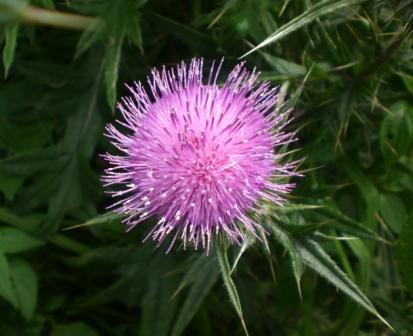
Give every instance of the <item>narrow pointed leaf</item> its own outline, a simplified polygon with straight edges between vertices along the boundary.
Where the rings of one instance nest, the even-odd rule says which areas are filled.
[[[298,290],[301,297],[301,288],[300,286],[301,278],[304,272],[304,266],[301,257],[297,248],[293,241],[291,236],[281,227],[277,223],[272,223],[267,226],[273,235],[276,240],[287,250],[291,259],[292,266],[294,275],[296,279]]]
[[[367,297],[349,278],[337,265],[323,249],[319,244],[308,239],[304,239],[294,242],[301,257],[310,268],[318,274],[334,285],[357,303],[380,319],[386,325],[391,328],[387,321],[381,316]]]
[[[197,275],[187,295],[182,308],[178,316],[172,332],[172,336],[177,336],[181,334],[192,319],[194,315],[195,315],[206,296],[216,281],[219,269],[216,261],[206,257],[201,268],[197,267]]]
[[[91,219],[84,223],[65,228],[65,230],[73,229],[86,226],[90,226],[110,223],[118,221],[125,217],[124,216],[124,215],[117,213],[113,212],[109,212],[97,216]]]
[[[152,272],[151,277],[148,283],[148,287],[142,301],[142,307],[143,311],[142,316],[142,321],[140,327],[139,335],[148,336],[156,335],[158,336],[169,335],[169,330],[175,308],[175,300],[171,300],[172,292],[172,285],[169,280],[162,276],[160,273]],[[160,264],[161,267],[165,265]]]
[[[233,306],[241,321],[244,331],[248,335],[245,323],[243,317],[242,309],[240,299],[235,285],[231,277],[231,270],[230,265],[228,260],[227,251],[223,244],[217,242],[214,244],[215,248],[215,252],[217,257],[225,287],[226,287],[230,300]]]
[[[248,55],[261,48],[277,41],[291,33],[310,23],[318,18],[322,16],[330,13],[342,8],[362,2],[364,0],[344,0],[338,1],[324,0],[310,8],[306,11],[293,19],[286,24],[282,26],[276,31],[255,47],[241,57],[242,58]]]
[[[5,31],[6,42],[3,51],[3,62],[5,70],[5,77],[7,77],[8,76],[8,72],[13,61],[14,57],[15,49],[16,49],[19,26],[19,24],[17,23],[13,23],[6,26]]]
[[[230,274],[232,274],[236,268],[241,257],[244,253],[255,241],[255,240],[254,236],[248,234],[246,238],[240,247],[236,257],[231,268],[231,270]]]

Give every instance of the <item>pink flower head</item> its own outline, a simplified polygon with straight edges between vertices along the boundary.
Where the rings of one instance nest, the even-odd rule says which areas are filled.
[[[126,135],[112,124],[107,125],[107,135],[122,155],[105,154],[110,166],[106,171],[103,180],[107,186],[118,185],[120,190],[110,192],[121,199],[113,205],[117,211],[126,215],[125,221],[129,230],[152,215],[157,219],[147,237],[162,242],[168,235],[172,235],[170,249],[177,239],[183,242],[184,247],[189,243],[209,249],[212,236],[223,232],[231,243],[241,243],[248,232],[255,235],[261,226],[247,213],[256,207],[261,199],[281,205],[283,201],[282,194],[290,192],[294,185],[284,181],[295,173],[296,162],[281,163],[282,154],[276,150],[294,140],[293,134],[283,130],[289,121],[287,113],[280,113],[279,108],[282,99],[277,88],[272,88],[268,82],[258,82],[256,71],[248,72],[243,63],[236,66],[222,85],[218,85],[217,80],[222,62],[215,68],[213,63],[207,79],[203,79],[203,60],[194,58],[189,65],[183,62],[174,69],[153,70],[148,80],[150,91],[149,95],[140,82],[129,88],[131,96],[123,98],[117,105],[124,119],[116,122],[128,130]]]

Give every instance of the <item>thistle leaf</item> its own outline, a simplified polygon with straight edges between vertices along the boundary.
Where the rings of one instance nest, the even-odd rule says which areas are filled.
[[[301,298],[301,285],[300,287],[301,278],[304,272],[304,267],[302,259],[296,246],[294,243],[293,239],[286,230],[285,230],[276,223],[272,223],[269,225],[267,227],[273,235],[276,240],[287,250],[290,256],[294,275],[299,293]]]
[[[296,17],[281,27],[268,37],[252,49],[239,58],[243,58],[261,48],[277,41],[308,24],[320,17],[335,11],[341,8],[360,3],[365,0],[345,0],[337,1],[325,0],[318,3],[300,15]]]
[[[348,277],[337,265],[323,249],[319,244],[307,238],[295,241],[295,245],[303,261],[314,271],[339,289],[357,303],[380,319],[385,324],[392,329],[390,325],[379,313],[367,297]]]
[[[231,302],[236,312],[240,319],[243,328],[246,335],[248,335],[248,333],[245,322],[243,316],[242,310],[241,303],[236,287],[231,277],[231,270],[227,254],[227,250],[223,243],[216,241],[214,245],[216,254],[221,272],[222,277],[229,296]]]
[[[192,319],[194,315],[195,315],[206,296],[216,281],[219,269],[217,263],[209,258],[201,257],[197,259],[202,263],[197,262],[193,265],[195,266],[188,271],[191,275],[193,283],[186,297],[181,310],[178,316],[172,331],[172,336],[177,336],[181,334]],[[194,269],[196,270],[196,277],[195,274],[193,268]]]

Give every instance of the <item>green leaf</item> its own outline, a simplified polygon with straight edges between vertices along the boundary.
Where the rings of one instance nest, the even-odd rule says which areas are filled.
[[[300,281],[301,283],[301,278],[304,272],[304,266],[301,257],[297,248],[292,238],[287,231],[286,231],[276,223],[271,223],[266,226],[271,233],[274,237],[288,252],[291,259],[293,271],[296,281],[300,297],[301,297],[301,288]]]
[[[172,19],[156,13],[149,11],[145,11],[145,17],[148,18],[155,24],[163,27],[163,31],[169,33],[186,44],[190,44],[202,50],[209,50],[209,46],[213,43],[213,39],[209,35],[196,30],[191,27],[181,23]]]
[[[143,52],[143,41],[140,23],[140,17],[139,13],[132,13],[132,15],[130,15],[130,23],[128,29],[128,34],[129,40],[131,40],[140,50],[142,54]]]
[[[17,227],[25,230],[27,228],[28,230],[33,223],[22,218],[14,214],[7,209],[3,208],[0,208],[0,221]]]
[[[142,50],[142,37],[140,27],[139,13],[138,10],[146,1],[141,1],[137,2],[132,0],[125,0],[121,1],[111,0],[108,4],[101,16],[102,20],[97,22],[98,25],[91,30],[85,31],[79,41],[77,48],[77,56],[81,54],[99,40],[106,40],[106,51],[104,59],[104,70],[105,68],[104,78],[106,89],[106,95],[109,106],[114,109],[116,101],[116,89],[118,77],[118,73],[121,57],[122,47],[126,36]]]
[[[251,234],[247,234],[246,239],[245,239],[240,247],[236,257],[231,268],[231,273],[229,274],[232,274],[235,270],[241,257],[249,247],[253,245],[253,244],[256,240],[254,236]]]
[[[32,237],[24,232],[16,228],[8,227],[0,227],[0,249],[5,253],[17,253],[40,246],[45,243],[37,238]]]
[[[239,296],[235,285],[231,277],[231,270],[227,254],[227,250],[223,243],[216,241],[214,242],[215,252],[217,257],[225,287],[226,287],[230,300],[236,312],[240,319],[244,331],[248,336],[248,333],[245,322],[243,316],[241,304]]]
[[[300,255],[303,260],[311,269],[331,283],[357,303],[380,319],[385,324],[390,328],[392,327],[388,323],[377,311],[370,301],[361,291],[335,263],[330,257],[321,247],[319,244],[309,239],[302,239],[294,242]]]
[[[16,47],[19,27],[20,25],[17,23],[11,23],[13,24],[8,24],[5,29],[5,33],[6,41],[3,51],[3,62],[5,69],[5,77],[9,76],[8,75],[8,72],[13,61]]]
[[[272,277],[274,284],[277,284],[276,277],[273,263],[272,256],[269,244],[266,235],[266,231],[265,233],[264,229],[260,228],[259,231],[259,235],[262,241],[262,243],[265,256],[266,255],[270,269]],[[300,287],[299,290],[300,292]]]
[[[139,335],[144,336],[158,335],[157,336],[169,335],[170,324],[172,320],[175,307],[175,300],[171,298],[173,293],[172,290],[172,282],[160,272],[154,272],[152,271],[147,285],[147,289],[142,301],[142,322],[141,320]],[[161,269],[166,266],[161,262],[155,265],[156,269]]]
[[[81,227],[97,225],[102,224],[108,224],[113,222],[117,222],[123,219],[126,215],[114,212],[107,212],[109,213],[102,214],[95,217],[89,220],[84,223],[65,228],[65,230],[78,228]]]
[[[10,269],[8,261],[5,256],[3,252],[0,249],[0,296],[2,297],[9,302],[15,307],[17,307],[18,303],[15,292],[12,286]]]
[[[403,227],[400,233],[399,238],[396,243],[395,250],[395,256],[399,267],[403,282],[413,294],[413,250],[412,246],[413,238],[413,217],[410,216]]]
[[[263,56],[267,61],[274,69],[277,74],[282,75],[289,77],[302,77],[306,75],[307,71],[306,67],[301,65],[284,59],[279,57],[274,56],[268,53],[262,52]]]
[[[69,117],[63,140],[62,146],[68,154],[68,162],[58,177],[58,184],[57,189],[54,195],[50,197],[49,204],[47,227],[51,231],[56,229],[66,212],[81,206],[90,203],[89,193],[86,192],[86,188],[96,177],[91,168],[89,160],[93,154],[94,149],[102,130],[102,125],[101,116],[96,108],[97,107],[101,84],[101,79],[103,71],[103,62],[101,53],[94,53],[88,60],[88,70],[90,77],[89,83],[90,87],[79,96],[76,103],[76,112]]]
[[[405,85],[407,89],[410,93],[411,94],[413,94],[413,78],[412,76],[405,73],[399,73],[399,74]]]
[[[399,197],[393,194],[380,194],[379,203],[380,201],[380,207],[379,211],[381,216],[384,221],[395,233],[399,234],[407,218],[407,212],[403,202]]]
[[[56,147],[49,147],[31,151],[27,153],[12,156],[0,160],[0,170],[6,174],[21,177],[28,177],[36,174],[40,172],[46,172],[56,170],[61,170],[67,162],[67,154]]]
[[[322,16],[338,10],[338,9],[347,7],[348,6],[360,3],[365,0],[345,0],[337,1],[327,0],[323,0],[318,3],[300,15],[296,17],[278,29],[272,34],[259,44],[241,57],[242,58],[265,46],[275,42],[283,38],[289,34],[307,25]]]
[[[365,174],[362,170],[361,167],[348,160],[342,163],[341,166],[345,169],[347,173],[355,183],[360,191],[363,198],[367,205],[366,211],[368,216],[368,224],[370,227],[374,226],[373,218],[372,214],[379,210],[379,193],[375,185]]]
[[[364,226],[360,223],[345,215],[340,211],[333,207],[323,207],[317,210],[317,212],[322,214],[333,221],[329,226],[330,228],[335,229],[342,233],[348,234],[358,238],[369,239],[380,241],[385,241],[380,237],[372,230]]]
[[[123,42],[123,37],[113,39],[109,39],[106,52],[104,65],[105,71],[106,94],[109,106],[113,109],[115,107],[116,99],[116,88],[118,77],[118,70],[120,62]]]
[[[98,333],[92,328],[86,324],[82,322],[73,322],[75,323],[65,324],[58,324],[54,326],[51,332],[50,336],[75,336],[73,335],[80,336],[98,336]]]
[[[32,318],[37,302],[38,283],[36,274],[32,268],[29,263],[24,260],[20,259],[10,259],[10,272],[12,284],[15,291],[19,309],[24,317],[24,318],[28,320]]]
[[[404,101],[399,101],[390,107],[380,126],[379,138],[380,142],[380,148],[384,158],[386,159],[386,164],[390,166],[394,164],[402,155],[409,155],[409,151],[413,143],[413,106]]]
[[[198,310],[204,299],[216,281],[218,274],[218,266],[215,260],[207,257],[201,257],[197,260],[203,261],[199,266],[199,262],[194,264],[195,267],[191,268],[188,272],[194,276],[194,281],[186,297],[181,310],[177,318],[172,331],[172,336],[176,336],[181,335],[184,330]],[[194,268],[196,269],[196,273],[191,270]]]
[[[21,187],[23,183],[23,179],[3,172],[0,169],[0,190],[8,201],[13,201],[15,197],[16,194]]]

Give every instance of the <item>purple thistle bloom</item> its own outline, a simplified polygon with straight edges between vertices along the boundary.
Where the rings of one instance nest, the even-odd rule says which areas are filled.
[[[183,62],[174,69],[153,70],[148,80],[151,96],[147,93],[141,83],[136,83],[130,88],[131,96],[123,98],[117,105],[124,119],[116,122],[129,130],[127,136],[112,124],[107,125],[107,135],[122,154],[118,155],[108,154],[104,156],[110,165],[103,178],[105,186],[120,185],[120,191],[109,192],[114,196],[122,198],[112,206],[119,212],[127,215],[125,221],[129,230],[152,215],[156,216],[157,222],[147,236],[161,243],[168,235],[172,235],[170,249],[177,239],[183,241],[184,247],[190,242],[196,248],[200,245],[208,251],[213,234],[224,233],[231,243],[241,243],[249,231],[257,237],[257,230],[262,226],[246,213],[251,210],[260,211],[256,208],[261,200],[283,205],[282,195],[291,191],[293,184],[283,181],[294,174],[297,162],[281,163],[282,154],[276,150],[292,141],[294,134],[283,130],[289,122],[288,113],[280,113],[278,106],[283,102],[277,88],[271,88],[268,82],[257,82],[258,73],[246,71],[243,63],[236,66],[221,87],[216,82],[223,61],[215,69],[213,64],[207,80],[203,80],[203,60],[194,58],[188,66]]]

